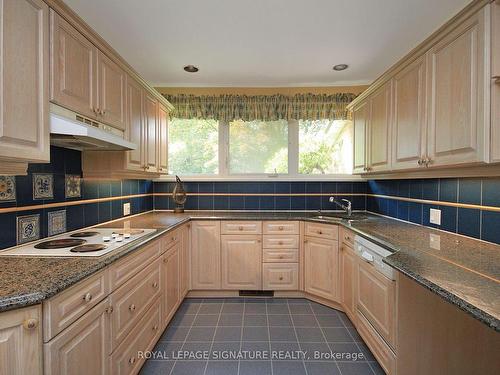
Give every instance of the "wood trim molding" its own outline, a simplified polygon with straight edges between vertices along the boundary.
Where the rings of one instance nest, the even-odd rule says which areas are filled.
[[[401,70],[423,55],[436,43],[458,26],[465,20],[477,12],[482,8],[488,4],[496,1],[498,3],[499,0],[474,0],[437,30],[433,33],[421,43],[393,65],[379,77],[362,93],[347,106],[347,110],[351,110],[389,80]]]
[[[108,43],[94,30],[77,14],[66,4],[61,0],[44,0],[48,5],[51,8],[81,33],[93,44],[107,56],[115,62],[126,72],[148,89],[148,91],[166,107],[169,111],[173,109],[173,105],[166,100],[162,95],[137,73],[127,61],[121,57],[115,49]]]

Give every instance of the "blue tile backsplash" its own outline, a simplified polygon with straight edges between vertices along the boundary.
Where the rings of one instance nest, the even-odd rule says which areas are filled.
[[[490,207],[500,207],[500,178],[466,178],[391,180],[371,180],[367,182],[326,181],[260,182],[232,182],[225,181],[203,182],[185,182],[185,188],[189,195],[185,205],[186,210],[266,210],[271,211],[294,210],[337,210],[328,200],[330,195],[352,200],[354,210],[365,210],[411,222],[473,237],[500,244],[500,213]],[[26,176],[0,177],[0,210],[9,211],[14,207],[39,206],[0,214],[0,248],[6,248],[37,237],[42,238],[65,230],[70,231],[122,217],[123,203],[131,202],[131,213],[135,214],[152,210],[169,210],[174,208],[174,203],[170,195],[174,186],[174,182],[153,182],[149,180],[92,180],[82,179],[81,152],[55,147],[51,147],[51,164],[30,164]],[[429,208],[441,209],[441,226],[431,224],[429,220]],[[107,198],[98,202],[82,202],[89,199]],[[449,203],[469,205],[464,207],[448,206]],[[47,205],[57,203],[56,207]]]

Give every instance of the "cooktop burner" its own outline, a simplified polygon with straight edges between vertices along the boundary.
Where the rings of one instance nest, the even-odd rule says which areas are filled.
[[[142,229],[132,229],[128,230],[122,230],[114,231],[113,234],[123,235],[125,234],[136,235],[144,233],[144,230]]]
[[[84,244],[84,243],[88,241],[81,239],[64,238],[62,239],[57,239],[41,242],[35,245],[34,248],[39,249],[57,249],[69,247],[72,247]]]
[[[82,231],[84,232],[79,232],[71,234],[70,237],[77,237],[81,238],[88,237],[92,237],[100,234],[96,231]]]
[[[84,244],[79,246],[78,246],[71,249],[70,251],[76,253],[80,253],[93,252],[102,250],[106,249],[107,246],[103,244]]]

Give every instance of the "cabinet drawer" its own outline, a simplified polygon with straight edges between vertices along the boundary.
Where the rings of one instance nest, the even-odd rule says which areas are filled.
[[[396,355],[379,335],[362,314],[358,310],[357,315],[357,323],[356,327],[360,335],[381,366],[388,375],[394,375],[396,372]]]
[[[160,335],[161,319],[160,299],[157,299],[151,307],[117,349],[110,357],[110,374],[116,375],[133,374],[137,374],[141,368],[144,362],[144,358],[139,357],[139,352],[143,352],[152,349]]]
[[[299,235],[263,235],[263,247],[271,249],[297,249],[299,246]]]
[[[153,243],[145,246],[144,248],[140,249],[124,258],[111,266],[110,270],[111,290],[115,290],[147,265],[151,262],[151,260],[160,255],[160,241],[156,241]]]
[[[284,249],[280,250],[270,249],[263,249],[263,262],[278,263],[283,263],[298,262],[299,258],[298,251],[297,249]]]
[[[341,228],[340,231],[341,235],[341,239],[343,243],[351,247],[352,249],[354,246],[354,233],[351,231],[344,228]]]
[[[305,225],[305,235],[310,236],[328,239],[334,239],[334,240],[338,239],[338,225],[325,224],[306,222]]]
[[[167,233],[163,236],[162,237],[161,241],[162,241],[161,249],[161,253],[165,252],[167,250],[180,242],[181,238],[181,233],[179,229],[177,229]]]
[[[221,224],[221,234],[262,234],[262,221],[222,221]]]
[[[298,290],[298,263],[285,264],[265,263],[263,265],[263,290]]]
[[[43,303],[43,316],[44,322],[43,326],[44,336],[44,342],[48,341],[96,305],[108,295],[110,291],[109,278],[108,272],[105,270],[88,278],[51,298]]]
[[[299,221],[264,221],[263,224],[263,234],[299,234]]]
[[[161,260],[158,258],[155,262],[136,275],[117,290],[110,296],[111,305],[113,309],[111,330],[112,346],[113,351],[130,331],[153,302],[160,294],[160,268]]]

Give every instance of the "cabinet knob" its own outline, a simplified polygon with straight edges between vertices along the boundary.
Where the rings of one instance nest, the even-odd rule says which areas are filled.
[[[113,312],[113,308],[114,307],[110,306],[109,307],[105,309],[106,313],[111,314]]]
[[[283,241],[279,241],[278,243],[279,245],[283,245]]]
[[[38,320],[33,318],[29,318],[31,319],[26,319],[23,323],[23,327],[30,330],[36,328],[38,325]]]
[[[322,231],[320,230],[316,232],[319,234],[322,234]]]
[[[156,281],[152,283],[152,287],[154,288],[157,288],[158,287],[158,283]]]
[[[132,365],[136,362],[136,358],[135,357],[131,357],[128,362],[129,362],[130,365]]]
[[[418,165],[421,166],[422,166],[423,162],[422,158],[421,160],[420,158],[417,162]]]
[[[283,226],[279,226],[279,228],[277,228],[281,231],[285,229],[284,228]]]
[[[173,236],[175,237],[172,237],[172,241],[175,241],[173,242],[177,241],[177,237]]]
[[[153,331],[157,331],[158,329],[158,325],[155,324],[152,328]]]
[[[261,240],[259,239],[258,238],[257,243],[261,243]]]
[[[282,281],[283,280],[283,276],[279,276],[279,280]]]
[[[166,257],[163,259],[163,263],[167,263],[168,261]]]
[[[135,304],[131,304],[129,307],[129,309],[132,313],[133,312],[137,309],[136,308]]]
[[[304,243],[307,243],[308,241],[309,240],[304,240]]]
[[[239,226],[238,228],[241,232],[243,230],[243,226]]]
[[[496,76],[492,77],[494,81],[495,84],[500,84],[500,76]]]
[[[87,293],[83,296],[83,300],[86,302],[90,302],[91,301],[93,297],[91,293]]]
[[[284,258],[282,254],[281,256],[280,254],[279,259],[283,259]]]

